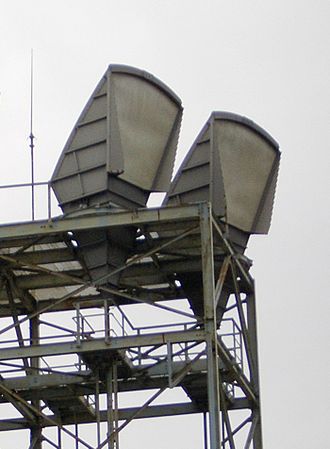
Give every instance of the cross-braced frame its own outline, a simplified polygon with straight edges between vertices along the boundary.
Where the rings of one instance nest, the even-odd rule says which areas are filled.
[[[204,416],[204,444],[207,449],[245,448],[262,449],[258,370],[255,293],[253,280],[249,273],[250,261],[238,251],[228,236],[226,224],[215,220],[208,202],[186,206],[145,209],[128,212],[94,211],[89,214],[0,227],[0,316],[2,321],[0,355],[0,401],[15,409],[16,417],[0,419],[0,431],[30,430],[29,449],[46,447],[65,448],[67,438],[73,439],[75,447],[119,449],[120,433],[135,419],[200,413]],[[75,240],[75,232],[134,227],[137,233],[136,241],[125,263],[97,280],[91,278]],[[145,391],[146,398],[138,407],[121,407],[119,397],[133,391]],[[184,390],[187,400],[160,404],[160,400],[166,391],[174,388]],[[95,423],[95,434],[89,440],[80,430],[87,423]],[[121,275],[117,286],[108,282],[115,274]]]

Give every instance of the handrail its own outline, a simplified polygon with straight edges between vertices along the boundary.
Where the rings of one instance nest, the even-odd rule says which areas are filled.
[[[33,182],[22,183],[12,184],[0,185],[0,190],[19,188],[26,188],[30,187],[31,188],[37,186],[47,186],[47,217],[49,221],[52,217],[51,208],[52,210],[51,191],[52,191],[50,181],[41,181],[39,182]]]

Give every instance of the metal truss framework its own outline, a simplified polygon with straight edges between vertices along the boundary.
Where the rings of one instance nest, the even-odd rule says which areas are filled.
[[[0,431],[30,429],[29,449],[38,449],[46,447],[65,448],[62,438],[64,434],[73,439],[76,447],[119,449],[119,433],[134,419],[199,413],[204,415],[204,449],[249,448],[262,449],[259,391],[254,280],[249,273],[250,261],[238,252],[227,237],[225,224],[215,220],[209,202],[194,205],[109,213],[104,211],[78,216],[0,226],[0,320],[4,323],[0,330],[0,403],[10,403],[16,410],[17,417],[0,419]],[[113,272],[93,283],[75,245],[74,232],[133,226],[138,230],[136,244],[127,262],[114,271],[121,273],[120,285],[115,287],[106,282]],[[137,326],[129,315],[138,313],[141,304],[150,309],[156,309],[166,316],[167,322],[157,325]],[[118,398],[128,392],[152,390],[147,400],[138,407],[119,407]],[[187,395],[188,401],[158,404],[162,394],[170,388],[181,388]],[[199,304],[187,295],[180,280],[187,272],[201,282],[195,286]],[[95,423],[95,443],[90,443],[78,433],[83,423]],[[57,441],[46,436],[45,428],[57,428]],[[68,366],[60,366],[64,356],[75,360]],[[72,313],[72,326],[67,325],[62,316]],[[178,300],[189,305],[191,309],[177,306]]]

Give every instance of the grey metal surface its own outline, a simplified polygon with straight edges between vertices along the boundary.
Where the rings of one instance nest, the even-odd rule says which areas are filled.
[[[51,184],[61,207],[66,213],[100,205],[130,209],[146,205],[150,191],[168,191],[172,174],[182,115],[181,101],[167,86],[147,72],[131,67],[111,64],[94,91],[78,120],[67,142],[51,179]],[[75,233],[79,248],[92,280],[98,279],[121,266],[128,257],[135,240],[136,228],[132,227],[124,230],[116,229],[111,231],[79,232]],[[107,279],[110,284],[118,285],[120,274],[115,274]]]
[[[213,212],[226,226],[227,235],[238,253],[243,254],[246,248],[249,236],[253,233],[267,233],[270,225],[280,155],[278,145],[274,139],[265,131],[249,119],[235,114],[224,112],[213,112],[201,131],[181,165],[173,181],[169,192],[164,200],[164,205],[186,204],[201,201],[211,201]],[[201,315],[203,306],[202,297],[203,287],[201,269],[197,274],[183,266],[176,269],[177,274],[184,291],[191,304],[194,313]],[[220,320],[223,312],[226,308],[231,291],[225,281],[221,291],[216,319]],[[215,264],[215,276],[218,275],[222,260]]]
[[[269,134],[249,119],[235,114],[222,112],[213,112],[198,136],[179,169],[163,204],[182,204],[198,201],[211,201],[214,213],[236,230],[237,240],[241,240],[244,246],[244,235],[238,235],[240,230],[247,234],[258,233],[267,233],[270,225],[280,156],[278,144]]]
[[[150,191],[167,191],[170,183],[173,167],[182,114],[181,101],[169,88],[151,74],[132,67],[117,65],[110,65],[88,101],[67,142],[51,179],[53,189],[64,211],[77,210],[81,205],[86,206],[109,202],[117,206],[127,208],[145,205]]]
[[[0,419],[0,430],[30,429],[30,448],[42,448],[43,441],[62,449],[61,433],[73,439],[76,447],[93,447],[79,436],[79,424],[95,423],[97,448],[119,449],[119,434],[133,419],[208,412],[208,428],[204,419],[205,445],[213,449],[236,449],[236,435],[243,429],[244,448],[262,449],[254,284],[249,272],[251,262],[243,255],[250,233],[267,233],[270,225],[280,154],[278,145],[268,133],[248,119],[231,113],[214,112],[201,131],[171,185],[171,178],[182,115],[181,101],[168,87],[148,73],[131,67],[111,65],[97,86],[74,127],[53,174],[51,183],[65,216],[45,221],[0,226],[0,316],[4,322],[0,335],[10,335],[10,339],[0,343],[0,404],[12,404],[21,417]],[[118,393],[156,391],[139,407],[123,408],[119,406]],[[183,389],[187,402],[152,405],[169,388]],[[146,205],[150,192],[168,191],[163,207],[151,210],[138,208]],[[133,303],[148,321],[147,325],[135,324],[127,315]],[[58,428],[58,445],[49,440],[42,430],[50,425]],[[148,311],[162,312],[165,323],[155,324]],[[234,428],[239,419],[231,413],[241,411],[245,412],[241,422]],[[72,320],[69,326],[61,320],[68,311]],[[64,356],[70,364],[62,366],[59,362]],[[101,326],[95,330],[89,320],[93,320]],[[102,431],[101,422],[107,422],[106,432]],[[225,330],[228,322],[232,323],[232,331]],[[74,432],[66,426],[74,424]]]
[[[1,328],[0,335],[5,335],[32,319],[41,326],[38,345],[27,339],[12,344],[0,346],[0,374],[5,376],[0,382],[3,394],[0,403],[12,403],[22,416],[16,419],[3,417],[0,421],[0,430],[36,429],[30,433],[41,443],[43,427],[54,426],[84,447],[78,431],[80,424],[88,422],[96,425],[98,448],[106,447],[109,438],[100,434],[100,422],[107,422],[110,435],[117,440],[121,429],[136,418],[210,412],[210,449],[229,448],[239,431],[231,426],[231,417],[238,413],[244,413],[243,427],[248,426],[248,437],[256,442],[256,448],[261,449],[261,421],[253,418],[259,415],[257,372],[250,373],[236,358],[231,345],[220,337],[221,326],[225,320],[219,318],[217,308],[225,307],[225,312],[230,314],[230,308],[221,299],[221,288],[235,296],[234,308],[241,311],[237,316],[241,334],[248,333],[252,342],[253,357],[257,354],[254,310],[249,305],[246,316],[241,301],[253,291],[253,284],[244,261],[225,234],[225,225],[217,223],[208,203],[183,206],[116,212],[105,210],[78,216],[71,215],[49,221],[0,226],[1,262],[0,317],[14,316],[14,322]],[[128,228],[133,225],[142,231],[134,247],[134,254],[121,268],[123,275],[119,286],[110,288],[102,285],[97,288],[87,279],[88,271],[81,262],[77,247],[73,245],[75,231],[104,232]],[[173,327],[141,326],[122,327],[119,335],[113,316],[109,316],[109,306],[122,315],[122,304],[141,304],[170,314]],[[201,278],[201,295],[199,312],[192,314],[183,313],[164,300],[178,300],[183,297],[178,271],[180,267]],[[157,392],[139,407],[125,409],[115,404],[117,390],[122,394],[141,390]],[[62,322],[55,326],[55,335],[50,338],[44,334],[44,322],[71,309],[78,322],[76,330],[61,329]],[[152,405],[154,399],[173,386],[184,389],[188,402]],[[82,317],[88,320],[89,309],[101,313],[101,336],[81,327]],[[61,366],[62,357],[78,357],[80,363],[70,363],[70,369]],[[104,403],[111,404],[111,413],[101,405],[101,395],[108,395]],[[48,416],[38,405],[40,401],[49,407]],[[241,349],[249,363],[250,354],[243,345]],[[235,396],[228,390],[227,385],[241,392]],[[65,289],[62,296],[56,294],[57,287]],[[225,432],[218,426],[218,420],[226,426]],[[23,361],[36,360],[26,367]],[[77,430],[73,433],[68,426],[73,424]],[[235,277],[231,269],[232,263],[236,268]],[[251,411],[251,418],[246,418],[246,411]],[[132,306],[124,305],[127,314]],[[81,368],[81,362],[85,362],[88,368]],[[93,406],[88,399],[96,398]],[[106,378],[111,380],[110,389]],[[24,377],[27,370],[32,372]]]

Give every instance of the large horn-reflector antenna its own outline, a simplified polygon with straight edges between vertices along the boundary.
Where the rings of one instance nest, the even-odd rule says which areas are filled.
[[[182,115],[181,101],[167,86],[147,72],[130,67],[111,64],[96,88],[79,118],[67,142],[53,174],[51,182],[59,203],[65,212],[76,210],[79,206],[111,203],[120,207],[129,208],[146,205],[150,191],[167,191],[170,185]]]
[[[168,191],[172,174],[182,115],[181,101],[166,85],[147,72],[130,67],[117,65],[110,65],[88,101],[73,130],[65,146],[51,179],[53,189],[63,211],[69,213],[80,211],[92,207],[108,206],[128,209],[145,206],[152,191]],[[136,228],[110,231],[101,230],[94,233],[82,232],[75,233],[75,237],[92,279],[97,280],[123,265],[135,240]],[[107,280],[114,284],[118,284],[119,274]]]

